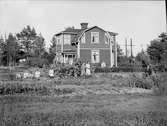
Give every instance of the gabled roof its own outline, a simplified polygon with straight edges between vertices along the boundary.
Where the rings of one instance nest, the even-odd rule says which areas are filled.
[[[55,35],[57,36],[63,33],[68,34],[77,34],[82,31],[84,30],[82,29],[67,29],[63,31],[56,34]]]
[[[94,28],[97,28],[105,32],[106,32],[110,33],[108,34],[112,36],[114,35],[118,35],[118,33],[110,32],[111,31],[106,31],[103,29],[97,26],[95,26],[85,29],[70,29],[70,28],[56,34],[54,35],[56,36],[60,35],[64,33],[65,34],[70,34],[77,35],[73,38],[72,43],[77,43],[78,41],[78,39],[80,39],[84,33]]]
[[[116,33],[108,31],[108,32],[111,36],[116,35],[118,35],[118,33]]]
[[[116,35],[118,35],[118,33],[110,32],[111,31],[106,31],[103,29],[97,26],[92,26],[94,27],[91,27],[87,29],[86,29],[83,31],[82,32],[78,38],[79,40],[80,36],[81,38],[83,34],[88,31],[96,27],[96,28],[100,29],[105,32],[108,32],[111,36]]]

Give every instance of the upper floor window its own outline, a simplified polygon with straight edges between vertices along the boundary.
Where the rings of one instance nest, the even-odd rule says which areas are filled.
[[[71,36],[69,35],[64,35],[64,44],[71,44]]]
[[[56,42],[57,40],[57,45],[60,45],[61,44],[61,40],[60,37],[57,37]]]
[[[91,32],[91,43],[99,43],[99,32]]]
[[[85,43],[85,32],[81,38],[81,43]]]
[[[109,44],[110,40],[110,39],[106,33],[105,34],[105,44]]]

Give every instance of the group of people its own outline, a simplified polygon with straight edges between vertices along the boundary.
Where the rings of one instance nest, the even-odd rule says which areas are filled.
[[[26,71],[22,73],[16,73],[16,79],[25,79],[30,78],[30,79],[34,78],[39,79],[39,78],[41,75],[40,71],[38,69],[34,72],[32,72]]]
[[[91,66],[89,62],[85,63],[82,63],[81,70],[81,76],[85,76],[83,75],[90,76],[91,74]]]

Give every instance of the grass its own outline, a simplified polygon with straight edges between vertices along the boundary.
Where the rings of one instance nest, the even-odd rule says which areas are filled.
[[[91,93],[89,94],[78,96],[67,96],[59,97],[50,94],[58,94],[56,95],[66,94],[70,94],[74,91],[73,88],[68,88],[71,86],[75,86],[92,88],[97,89],[103,88],[103,85],[110,85],[116,87],[129,87],[129,74],[125,73],[114,73],[100,74],[102,73],[94,75],[92,77],[84,79],[84,78],[75,79],[51,80],[43,80],[35,81],[37,80],[14,81],[4,81],[3,83],[4,87],[7,87],[15,89],[15,85],[25,87],[23,88],[29,87],[34,91],[26,93],[16,93],[8,95],[0,95],[0,126],[166,126],[167,124],[167,96],[165,95],[167,91],[166,84],[167,79],[166,77],[166,73],[161,73],[160,79],[158,82],[158,90],[160,95],[148,95],[144,94],[136,95],[138,94],[128,95],[118,95],[104,94],[96,95]],[[141,79],[140,77],[140,73],[135,73],[137,79]],[[62,88],[57,88],[59,85],[64,87]],[[36,95],[32,95],[35,90]],[[53,91],[48,95],[48,91]]]
[[[56,97],[46,96],[48,97],[42,96],[24,96],[17,95],[19,96],[6,96],[0,97],[0,119],[1,117],[0,125],[3,126],[86,126],[145,126],[167,126],[167,111],[166,107],[167,103],[167,96],[134,95],[113,95],[115,96],[107,95],[93,95],[70,97]]]
[[[88,100],[88,98],[79,98],[76,102],[76,98],[72,99],[64,99],[64,101],[61,101],[57,99],[49,98],[45,98],[44,97],[42,101],[37,100],[40,98],[35,97],[36,101],[32,102],[33,101],[26,101],[27,99],[18,101],[13,103],[12,100],[15,100],[8,97],[4,98],[6,99],[0,98],[4,100],[3,105],[3,107],[1,102],[0,116],[1,118],[0,125],[3,126],[166,126],[167,124],[167,112],[159,111],[134,111],[126,110],[120,111],[111,110],[106,107],[98,107],[98,105],[101,105],[95,99],[100,100],[97,97],[92,101],[94,108],[92,108],[91,104],[90,106],[84,107],[80,104],[80,105],[76,107],[75,105],[80,103],[85,103],[85,100]],[[33,112],[30,108],[34,107],[34,103],[38,109],[38,110],[34,111]],[[46,105],[45,111],[40,110],[40,109],[44,109],[40,107],[45,105],[46,103],[50,103]],[[55,106],[53,110],[51,111],[48,110],[47,107],[52,107]],[[103,96],[101,100],[101,102],[104,98],[109,100],[107,96]],[[118,102],[118,97],[112,101]],[[44,99],[50,100],[48,101],[44,101]],[[17,97],[18,100],[22,97]],[[73,108],[69,106],[72,104]],[[129,95],[128,98],[132,99]],[[67,107],[63,106],[67,105]],[[119,100],[121,100],[122,96],[121,98]]]

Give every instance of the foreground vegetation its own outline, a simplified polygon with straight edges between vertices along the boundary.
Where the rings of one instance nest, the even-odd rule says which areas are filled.
[[[146,96],[148,95],[140,96],[137,95],[133,96],[128,95],[126,96],[112,96],[106,95],[94,96],[88,95],[90,96],[78,97],[72,97],[74,98],[68,97],[59,98],[47,97],[33,97],[17,96],[9,97],[9,96],[1,98],[0,110],[0,125],[5,126],[86,126],[144,126],[167,126],[167,111],[165,108],[167,102],[166,97],[152,96]]]
[[[119,113],[111,111],[110,112],[106,110],[92,113],[92,112],[83,110],[85,111],[66,112],[52,113],[33,113],[35,114],[29,113],[17,114],[12,116],[8,116],[3,119],[1,123],[2,125],[11,126],[60,126],[109,126],[166,126],[167,124],[167,113],[161,112],[157,112],[139,113],[141,112],[134,113],[128,114],[130,113]]]
[[[30,79],[11,81],[1,81],[0,86],[0,125],[5,126],[167,126],[167,112],[166,108],[167,102],[166,94],[167,90],[166,85],[166,73],[158,73],[158,80],[154,80],[154,78],[143,78],[141,73],[99,73],[87,78],[71,78],[47,79],[46,77],[42,77],[38,80],[34,79]],[[133,88],[145,86],[143,88],[155,90],[155,94],[115,94],[101,94],[91,93],[97,91],[103,92],[103,90],[119,89],[129,87]],[[71,94],[79,89],[83,92],[85,90],[88,92],[84,95],[65,95],[66,94]],[[156,89],[154,89],[155,84],[157,84]],[[56,97],[60,95],[63,95],[62,97]]]

